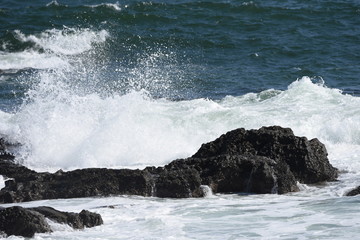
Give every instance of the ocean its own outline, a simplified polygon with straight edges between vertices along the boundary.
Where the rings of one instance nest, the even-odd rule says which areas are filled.
[[[225,132],[238,128],[253,129],[274,125],[293,128],[295,135],[318,139],[325,144],[331,164],[340,170],[339,181],[315,185],[299,185],[302,191],[283,195],[221,194],[212,194],[200,199],[161,199],[152,197],[124,196],[47,200],[16,204],[4,204],[0,206],[51,206],[60,210],[79,212],[84,209],[102,214],[104,225],[79,231],[51,222],[55,231],[47,234],[36,234],[34,239],[306,239],[357,239],[360,233],[360,197],[345,197],[347,192],[360,184],[360,2],[355,0],[286,0],[282,1],[200,0],[107,1],[99,0],[0,0],[0,135],[8,141],[19,145],[13,152],[20,163],[37,171],[71,170],[81,168],[96,167],[141,169],[147,166],[163,166],[175,159],[188,157],[195,153],[202,144],[213,140]],[[22,239],[12,236],[8,239]]]

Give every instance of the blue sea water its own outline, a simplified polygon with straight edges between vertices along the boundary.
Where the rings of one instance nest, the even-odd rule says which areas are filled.
[[[249,129],[272,125],[291,127],[297,135],[320,139],[328,149],[330,162],[342,172],[338,182],[317,186],[300,185],[303,191],[282,196],[274,195],[210,195],[204,199],[177,200],[120,196],[109,198],[99,198],[44,201],[22,204],[26,206],[49,205],[65,210],[78,211],[84,208],[101,213],[105,222],[104,226],[75,232],[65,227],[54,224],[55,233],[36,235],[35,239],[350,239],[359,236],[359,197],[344,197],[344,193],[360,183],[360,2],[355,0],[287,0],[283,1],[179,0],[136,1],[64,0],[48,1],[0,0],[0,134],[10,141],[21,145],[14,153],[22,164],[39,171],[68,170],[87,167],[136,168],[152,165],[161,166],[175,159],[191,156],[204,142],[210,141],[229,130],[241,127]]]

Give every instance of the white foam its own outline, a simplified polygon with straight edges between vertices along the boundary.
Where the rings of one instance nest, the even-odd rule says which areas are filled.
[[[355,159],[360,153],[360,129],[359,98],[341,94],[337,89],[330,89],[314,83],[307,77],[292,83],[286,91],[269,90],[258,94],[248,94],[238,97],[227,97],[219,102],[205,99],[199,99],[175,102],[163,99],[153,100],[144,91],[134,92],[123,95],[114,94],[108,97],[100,97],[97,93],[78,95],[61,84],[48,78],[49,82],[43,81],[41,86],[29,93],[32,100],[6,122],[7,131],[16,133],[16,140],[25,144],[22,154],[26,165],[38,170],[43,169],[56,171],[60,168],[69,169],[91,167],[142,167],[148,165],[163,165],[174,159],[188,157],[195,153],[202,143],[210,141],[230,130],[240,127],[250,129],[268,125],[278,125],[292,128],[297,136],[317,137],[326,144],[331,162],[338,167],[360,172],[360,166]]]
[[[93,228],[89,228],[79,231],[75,231],[58,225],[51,234],[36,234],[34,239],[148,239],[150,235],[152,239],[233,239],[267,239],[271,236],[278,236],[278,239],[314,239],[314,235],[326,239],[348,239],[353,238],[357,235],[360,222],[356,210],[359,205],[355,198],[333,197],[319,195],[311,196],[298,194],[286,195],[265,194],[244,196],[234,195],[216,195],[210,198],[192,199],[179,199],[175,200],[169,199],[147,198],[131,196],[100,198],[66,199],[25,203],[21,203],[22,206],[29,207],[46,204],[62,211],[80,212],[83,208],[101,214],[104,221],[103,225]]]
[[[1,174],[0,177],[0,189],[4,188],[5,186],[5,180],[3,176]]]
[[[46,221],[49,225],[52,231],[59,232],[67,232],[67,234],[68,234],[75,231],[73,228],[68,225],[64,223],[62,224],[54,221],[50,219],[46,218]]]
[[[17,52],[11,53],[0,51],[0,70],[24,69],[31,68],[36,69],[59,68],[66,68],[70,66],[67,60],[59,56],[47,53],[40,53],[36,51],[32,50],[26,50],[22,52]]]

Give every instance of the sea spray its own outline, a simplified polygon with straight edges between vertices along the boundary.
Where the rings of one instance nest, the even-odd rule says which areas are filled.
[[[240,127],[250,129],[268,125],[278,125],[292,128],[296,135],[312,138],[317,137],[325,144],[330,154],[329,158],[333,165],[350,170],[360,169],[357,163],[352,161],[354,154],[359,154],[359,116],[358,111],[359,98],[343,94],[337,90],[313,83],[310,78],[305,77],[294,82],[284,91],[270,90],[257,94],[250,93],[240,97],[227,97],[219,101],[204,99],[173,101],[165,99],[153,99],[144,91],[134,91],[123,95],[117,94],[107,97],[102,97],[95,93],[79,96],[63,87],[61,83],[41,84],[43,93],[32,92],[31,100],[12,116],[12,121],[16,123],[13,127],[19,130],[19,141],[24,144],[20,155],[26,165],[37,170],[44,169],[55,171],[59,168],[68,169],[91,167],[128,167],[132,168],[163,165],[175,159],[191,156],[203,144],[230,130]],[[351,151],[343,151],[340,160],[338,152],[339,142],[346,148],[351,145]],[[343,123],[347,124],[341,129]]]

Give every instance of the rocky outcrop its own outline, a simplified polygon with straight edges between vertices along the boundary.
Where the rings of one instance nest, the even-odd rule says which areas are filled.
[[[290,128],[282,128],[278,126],[263,127],[258,130],[246,130],[242,128],[231,131],[223,135],[214,141],[206,144],[203,144],[199,150],[193,157],[206,158],[223,154],[236,155],[240,155],[248,153],[259,156],[264,156],[272,159],[281,164],[285,164],[289,166],[290,170],[298,181],[305,184],[316,183],[324,181],[332,181],[336,180],[338,173],[337,169],[332,166],[328,161],[326,147],[317,139],[313,139],[309,141],[306,137],[299,137],[295,136]]]
[[[131,170],[123,169],[119,170],[98,168],[77,170],[66,172],[59,171],[53,174],[47,173],[31,173],[20,176],[12,171],[10,175],[8,170],[3,171],[3,168],[0,168],[0,174],[14,179],[6,180],[5,187],[0,192],[0,201],[7,203],[29,201],[45,199],[72,198],[95,196],[107,196],[114,194],[142,195],[147,196],[151,196],[151,182],[147,173],[139,170]],[[11,166],[10,168],[16,169],[16,164],[5,161]],[[18,167],[20,171],[28,173],[28,171],[23,170],[23,166]],[[0,165],[6,165],[4,160]]]
[[[76,170],[67,172],[59,171],[53,174],[47,173],[37,173],[6,159],[0,161],[0,174],[14,179],[6,181],[5,187],[0,192],[0,202],[18,202],[45,199],[117,195],[128,194],[135,195],[180,198],[189,197],[201,197],[205,194],[203,190],[203,185],[208,185],[214,193],[244,192],[251,193],[284,193],[297,191],[297,181],[304,183],[314,183],[326,181],[334,181],[337,177],[337,171],[328,161],[325,146],[316,139],[308,140],[304,137],[296,137],[290,128],[272,127],[265,127],[255,130],[236,129],[221,136],[214,141],[202,145],[198,152],[189,158],[176,160],[163,167],[149,167],[143,170],[115,169],[103,169],[97,168]]]
[[[59,211],[50,207],[39,207],[26,209],[25,208],[17,206],[0,209],[0,231],[4,233],[8,236],[13,235],[27,237],[33,237],[35,233],[41,233],[52,232],[51,228],[47,222],[46,218],[58,223],[67,224],[75,229],[82,229],[85,227],[92,227],[104,224],[100,214],[92,213],[86,210],[82,210],[79,214],[75,213]]]

